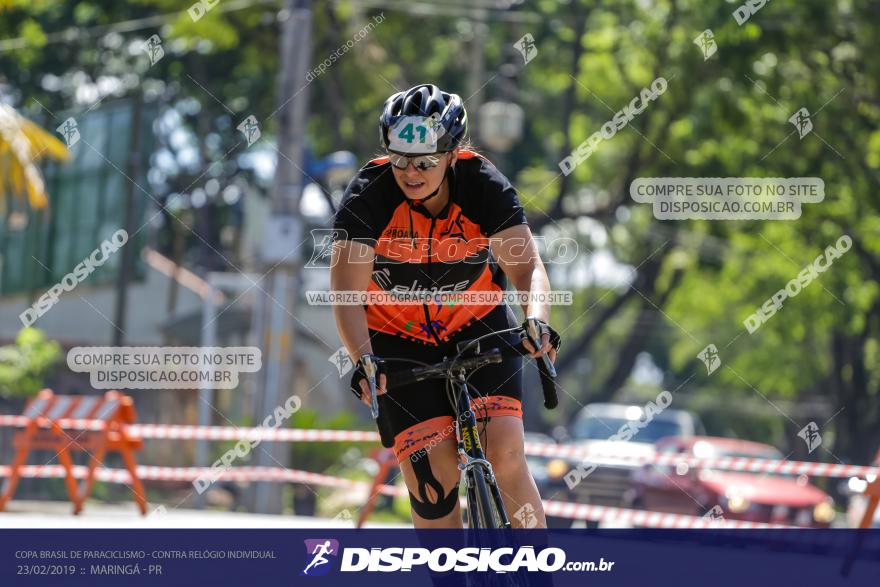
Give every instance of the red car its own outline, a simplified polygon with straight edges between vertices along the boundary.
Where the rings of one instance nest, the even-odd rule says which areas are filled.
[[[698,469],[689,467],[686,462],[667,466],[648,464],[634,474],[633,487],[625,499],[631,506],[651,511],[686,514],[798,526],[823,528],[829,526],[835,515],[834,502],[828,494],[809,483],[806,476],[737,472],[704,468]],[[785,457],[771,445],[729,438],[697,436],[688,438],[668,437],[657,441],[655,447],[658,454],[676,454],[686,457],[708,458],[721,457],[740,457],[781,460]]]

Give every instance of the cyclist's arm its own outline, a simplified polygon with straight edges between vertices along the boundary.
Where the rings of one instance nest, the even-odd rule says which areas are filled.
[[[492,252],[502,269],[518,292],[532,294],[549,294],[550,288],[549,279],[528,225],[520,224],[500,231],[492,235],[490,240]],[[549,295],[530,295],[527,303],[522,306],[525,316],[533,316],[549,323],[550,308],[548,303]],[[551,360],[555,360],[555,351],[549,341],[549,335],[544,335],[540,352],[549,352]]]
[[[371,279],[375,252],[373,248],[363,243],[346,240],[336,241],[332,254],[331,273],[331,291],[366,291]],[[341,339],[353,361],[357,363],[363,355],[372,352],[365,309],[360,305],[346,305],[338,304],[333,307],[334,316]],[[360,380],[361,400],[367,406],[371,404],[368,386],[366,380]],[[377,380],[377,393],[382,394],[386,392],[386,376],[382,373]]]
[[[367,290],[371,279],[375,252],[373,248],[363,243],[349,240],[339,240],[333,248],[330,277],[332,291],[354,291],[363,292]],[[340,337],[353,361],[357,362],[363,354],[372,353],[367,324],[366,312],[363,306],[338,304],[333,307],[334,316]]]

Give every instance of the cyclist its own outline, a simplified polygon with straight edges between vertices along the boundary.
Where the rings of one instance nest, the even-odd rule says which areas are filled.
[[[331,268],[331,288],[336,291],[415,293],[436,292],[503,293],[507,277],[518,292],[536,294],[549,292],[549,281],[514,187],[487,159],[462,145],[468,118],[460,97],[426,83],[389,97],[379,121],[381,143],[388,155],[369,161],[350,182],[333,226],[337,233]],[[370,405],[363,358],[368,354],[379,366],[378,386],[379,428],[384,446],[393,448],[409,491],[414,524],[417,528],[461,527],[458,491],[460,475],[455,439],[454,410],[442,379],[387,390],[385,373],[408,366],[380,358],[403,358],[430,364],[455,354],[456,342],[517,325],[512,311],[502,300],[488,303],[455,303],[336,305],[333,311],[341,339],[357,366],[352,381],[352,392]],[[492,466],[513,526],[547,527],[540,498],[525,461],[521,402],[523,397],[522,358],[515,358],[474,371],[468,382],[480,396],[472,398],[472,409],[481,426],[482,445]],[[556,349],[552,346],[548,304],[530,300],[522,311],[541,320],[540,349],[524,344],[536,357],[545,352],[554,361]],[[483,348],[519,343],[519,338],[514,335],[488,340]],[[517,511],[528,511],[530,516],[516,516]]]

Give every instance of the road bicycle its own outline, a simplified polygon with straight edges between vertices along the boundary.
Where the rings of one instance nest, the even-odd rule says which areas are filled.
[[[456,436],[458,453],[460,458],[459,467],[465,479],[468,527],[475,529],[510,529],[511,525],[490,463],[486,458],[479,436],[476,417],[470,403],[471,389],[468,383],[468,374],[487,365],[500,363],[505,358],[519,357],[530,354],[521,343],[503,348],[481,349],[481,340],[510,333],[522,333],[530,342],[534,348],[540,348],[540,325],[536,318],[528,318],[525,326],[495,331],[473,339],[460,342],[456,345],[457,354],[440,362],[388,373],[388,389],[432,379],[445,379],[447,383],[447,392],[455,408]],[[546,409],[554,409],[558,404],[556,373],[552,363],[546,355],[541,355],[537,361]],[[378,416],[375,391],[375,370],[367,369],[374,418]],[[397,359],[385,358],[386,363],[392,363]]]

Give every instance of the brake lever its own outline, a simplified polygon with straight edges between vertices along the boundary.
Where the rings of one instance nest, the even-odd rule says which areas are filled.
[[[371,410],[371,415],[374,420],[378,419],[377,385],[376,378],[377,367],[371,355],[363,355],[361,359],[370,390]]]
[[[540,323],[538,319],[533,317],[528,317],[526,321],[527,325],[526,334],[533,348],[537,350],[541,348],[541,334]],[[557,375],[555,368],[552,362],[545,352],[540,355],[540,358],[546,368],[547,372],[551,377],[555,378]]]

